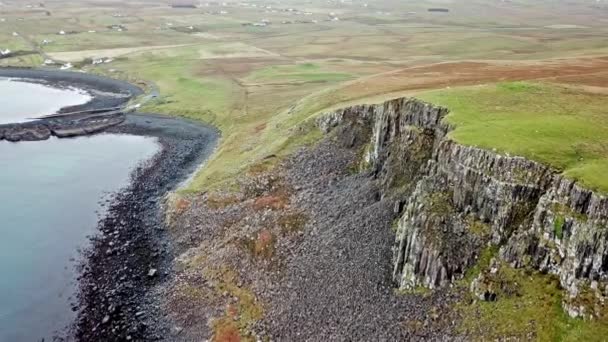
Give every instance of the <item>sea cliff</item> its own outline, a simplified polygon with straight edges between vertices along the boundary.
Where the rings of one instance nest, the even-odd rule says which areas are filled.
[[[463,278],[468,270],[476,265],[482,252],[490,248],[497,250],[490,266],[483,270],[470,284],[471,291],[482,300],[496,300],[495,274],[502,263],[517,268],[528,268],[556,276],[565,292],[563,307],[570,315],[588,318],[602,315],[604,298],[608,291],[608,200],[602,195],[586,189],[548,166],[520,157],[460,144],[450,138],[449,133],[453,128],[444,119],[450,110],[410,98],[400,98],[376,105],[363,105],[346,108],[320,116],[316,123],[326,134],[339,126],[363,126],[367,142],[359,167],[370,171],[381,182],[384,196],[395,198],[394,210],[398,214],[393,251],[393,280],[396,287],[407,290],[422,287],[433,289],[446,287]]]

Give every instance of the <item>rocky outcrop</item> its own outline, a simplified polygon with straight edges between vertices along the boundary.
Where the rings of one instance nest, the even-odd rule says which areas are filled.
[[[29,122],[0,125],[0,140],[4,139],[11,142],[26,141],[35,141],[46,140],[53,136],[61,138],[87,135],[102,131],[108,128],[122,123],[125,119],[125,115],[120,112],[114,113],[100,114],[90,116],[86,115],[74,116],[75,117],[66,116],[58,118],[46,119],[41,119]]]
[[[515,267],[531,267],[544,272],[557,275],[568,294],[564,306],[571,315],[599,315],[597,308],[591,311],[580,298],[581,294],[600,299],[608,292],[608,200],[560,175],[549,167],[526,159],[459,144],[449,138],[450,127],[443,119],[449,110],[413,99],[404,98],[389,101],[382,104],[354,106],[321,116],[316,123],[326,133],[333,128],[355,120],[362,121],[371,127],[363,163],[382,184],[384,195],[395,197],[395,210],[401,213],[396,228],[393,262],[394,266],[393,279],[400,289],[412,289],[420,286],[431,288],[443,287],[464,276],[486,246],[500,247],[499,258]],[[491,291],[482,296],[492,297]]]
[[[559,277],[561,286],[565,288],[568,294],[564,304],[571,316],[583,316],[587,317],[604,315],[602,308],[590,303],[589,292],[592,292],[591,296],[603,302],[608,293],[608,202],[605,197],[583,188],[573,181],[560,176],[555,176],[551,187],[539,200],[534,210],[531,224],[515,232],[508,243],[501,248],[500,254],[502,258],[517,267],[528,266]]]
[[[51,135],[51,131],[47,126],[35,123],[26,123],[19,125],[12,125],[0,126],[0,140],[4,139],[8,141],[14,142],[21,141],[31,141],[44,140],[48,139]]]

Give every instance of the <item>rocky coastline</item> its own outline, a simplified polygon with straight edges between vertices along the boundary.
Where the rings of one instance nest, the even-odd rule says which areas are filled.
[[[140,88],[129,83],[98,76],[83,73],[40,69],[12,68],[0,68],[0,77],[16,78],[25,80],[29,82],[45,84],[57,88],[75,87],[84,90],[92,96],[91,100],[84,104],[62,108],[57,114],[25,122],[4,124],[0,125],[0,140],[6,140],[12,142],[46,140],[53,136],[60,138],[80,136],[97,133],[119,124],[125,120],[126,104],[130,99],[143,93]]]
[[[130,184],[113,198],[107,206],[107,212],[98,223],[97,234],[91,238],[90,246],[85,250],[78,272],[78,295],[73,307],[78,314],[74,324],[55,336],[55,341],[103,341],[156,340],[165,334],[162,315],[158,310],[158,299],[154,293],[154,287],[166,280],[172,252],[170,240],[166,238],[163,213],[165,196],[193,173],[213,151],[220,135],[216,129],[193,122],[156,114],[124,113],[121,109],[100,113],[101,109],[121,107],[133,97],[142,94],[142,90],[128,83],[103,77],[81,73],[49,70],[2,68],[0,76],[19,78],[56,87],[74,87],[85,90],[93,96],[87,104],[62,109],[59,113],[83,112],[75,115],[54,116],[21,124],[0,126],[0,138],[10,141],[45,140],[52,136],[66,138],[102,132],[156,137],[162,148],[153,158],[140,165],[132,172]]]
[[[164,200],[166,195],[189,176],[212,152],[219,135],[217,131],[194,122],[152,114],[129,114],[123,123],[108,130],[109,133],[133,134],[157,137],[163,149],[155,157],[133,171],[131,185],[119,194],[110,205],[106,215],[98,225],[99,234],[92,239],[92,247],[87,251],[80,279],[79,312],[73,333],[78,341],[126,341],[159,340],[169,332],[159,307],[158,299],[154,289],[169,278],[169,271],[173,257],[171,240],[167,236],[164,220]]]

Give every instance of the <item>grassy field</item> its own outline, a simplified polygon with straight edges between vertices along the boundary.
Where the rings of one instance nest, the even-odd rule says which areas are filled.
[[[593,189],[608,193],[608,80],[608,5],[607,1],[491,0],[352,1],[294,0],[279,3],[260,0],[237,2],[201,2],[197,9],[174,9],[165,0],[46,0],[43,7],[30,6],[18,0],[0,1],[0,49],[35,53],[0,59],[0,66],[41,66],[45,58],[82,65],[82,70],[124,79],[161,91],[159,97],[143,106],[142,111],[179,116],[214,125],[222,134],[217,151],[179,195],[187,197],[209,190],[234,186],[234,178],[256,166],[272,164],[301,146],[317,142],[321,135],[311,122],[320,113],[355,104],[376,103],[400,96],[415,96],[450,109],[449,121],[457,127],[449,136],[461,143],[526,157],[548,164]],[[574,320],[566,317],[561,308],[561,292],[554,280],[545,276],[504,267],[502,277],[519,285],[517,297],[501,296],[497,303],[466,303],[460,308],[466,318],[460,328],[488,341],[508,336],[517,339],[583,341],[603,339],[608,333],[605,322]],[[89,58],[113,57],[112,63],[91,66]],[[430,6],[450,9],[448,13],[429,13]]]
[[[470,304],[461,304],[458,310],[464,318],[463,322],[459,329],[463,332],[470,334],[478,340],[494,340],[508,338],[515,340],[553,341],[603,341],[608,333],[608,324],[604,319],[592,321],[584,321],[580,319],[572,319],[565,313],[561,306],[563,293],[558,280],[550,276],[522,269],[514,269],[506,265],[502,265],[497,276],[502,282],[504,287],[508,287],[511,293],[499,292],[497,302],[478,301]]]
[[[333,72],[330,70],[323,70],[318,64],[312,63],[300,63],[302,64],[273,66],[258,70],[254,72],[248,77],[245,80],[252,83],[273,82],[319,82],[342,81],[352,79],[354,76],[346,73]]]
[[[368,4],[294,0],[283,6],[259,1],[244,3],[205,3],[198,9],[173,9],[164,1],[85,1],[78,3],[49,0],[44,8],[28,7],[18,1],[5,1],[0,14],[0,48],[31,50],[36,47],[58,61],[77,63],[93,57],[113,57],[113,63],[96,66],[83,66],[84,70],[157,85],[162,96],[142,110],[181,116],[213,124],[222,131],[222,140],[217,152],[187,190],[194,192],[217,186],[268,155],[293,148],[300,140],[309,141],[298,127],[319,113],[341,106],[412,94],[423,90],[491,83],[499,81],[542,80],[561,77],[565,83],[579,85],[581,73],[592,77],[606,69],[608,62],[599,58],[582,61],[579,56],[601,56],[608,53],[604,38],[608,32],[601,11],[608,8],[606,4],[557,4],[547,1],[494,2],[479,0],[464,3],[447,0],[438,3],[432,0],[416,2],[385,0]],[[538,102],[545,110],[528,117],[522,108],[511,107],[512,120],[520,122],[519,128],[512,127],[507,119],[488,121],[488,117],[473,116],[453,135],[464,142],[466,132],[494,124],[511,127],[511,136],[501,139],[487,138],[469,142],[535,158],[560,168],[569,175],[602,189],[606,187],[600,176],[606,162],[601,158],[603,125],[593,125],[593,137],[577,134],[589,126],[589,111],[581,111],[584,119],[573,119],[561,109],[558,122],[547,113],[558,105]],[[434,100],[454,106],[472,99],[467,89],[460,92],[428,94]],[[508,106],[509,94],[532,100],[541,90],[527,92],[504,89],[504,85],[496,88],[498,106]],[[40,54],[0,60],[0,65],[40,66],[45,57]],[[581,101],[589,109],[600,107],[601,97],[568,94],[567,101]],[[503,147],[502,142],[527,133],[526,128],[543,137],[536,146],[524,147],[538,140],[529,137]],[[474,108],[454,107],[455,114],[482,112],[493,106],[489,101]],[[556,142],[555,132],[565,125],[573,135]],[[438,6],[448,8],[450,13],[430,13],[425,9]],[[563,89],[539,86],[543,92],[568,93]],[[542,127],[540,134],[527,127],[522,120]],[[271,22],[265,27],[245,25],[261,21]],[[605,77],[589,82],[601,87]],[[559,149],[551,150],[554,143],[558,143]],[[120,31],[111,25],[123,25]],[[60,29],[69,33],[59,36]]]
[[[578,180],[590,188],[608,192],[608,181],[604,176],[608,171],[608,107],[605,95],[592,93],[556,85],[520,82],[510,82],[437,91],[418,95],[424,100],[450,108],[451,113],[446,119],[457,127],[449,136],[455,140],[464,144],[476,146],[514,155],[522,156],[548,164],[564,172],[567,176]]]

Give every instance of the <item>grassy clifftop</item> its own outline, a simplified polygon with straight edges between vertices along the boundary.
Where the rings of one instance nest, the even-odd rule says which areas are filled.
[[[455,140],[461,143],[521,156],[545,163],[563,171],[565,175],[578,180],[591,189],[608,192],[608,180],[604,176],[608,171],[608,109],[606,95],[587,92],[577,89],[540,83],[509,82],[489,85],[447,89],[421,94],[420,98],[438,105],[448,107],[452,112],[446,119],[457,127],[450,135]]]

